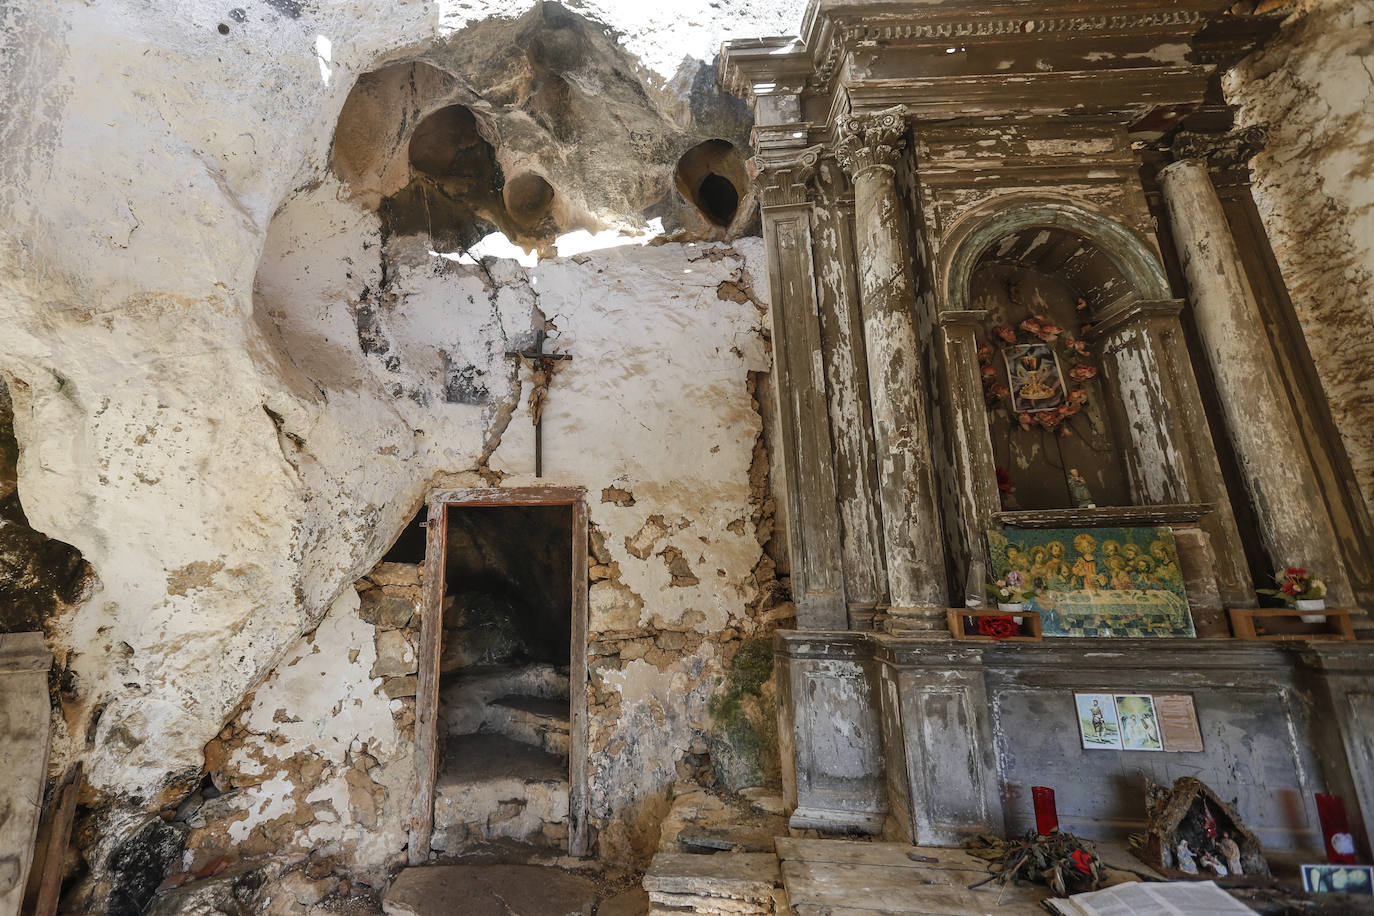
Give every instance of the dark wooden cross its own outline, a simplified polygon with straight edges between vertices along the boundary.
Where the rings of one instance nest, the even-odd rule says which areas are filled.
[[[535,433],[535,477],[542,477],[542,415],[544,402],[547,398],[549,385],[556,370],[558,361],[570,361],[574,358],[570,354],[554,353],[545,353],[543,349],[547,334],[542,327],[534,331],[534,343],[523,350],[506,351],[506,357],[519,359],[520,363],[528,366],[532,373],[532,388],[528,401]]]

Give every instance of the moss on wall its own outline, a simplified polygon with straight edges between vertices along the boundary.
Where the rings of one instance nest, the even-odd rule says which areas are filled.
[[[778,785],[780,781],[776,705],[773,681],[773,652],[771,638],[761,637],[744,640],[736,650],[720,686],[709,702],[708,708],[712,721],[712,731],[708,741],[718,777],[731,790],[758,785]]]

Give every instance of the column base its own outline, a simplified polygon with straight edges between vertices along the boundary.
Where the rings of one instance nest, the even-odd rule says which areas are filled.
[[[874,628],[895,636],[914,636],[930,638],[950,638],[945,608],[930,606],[890,606],[882,609],[874,618]]]

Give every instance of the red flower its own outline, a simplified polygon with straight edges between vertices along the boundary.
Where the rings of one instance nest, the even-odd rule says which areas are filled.
[[[1308,574],[1306,568],[1294,567],[1290,567],[1285,570],[1285,575],[1289,577],[1304,577]]]
[[[1009,473],[1004,469],[999,466],[996,470],[996,478],[999,491],[1006,493],[1014,492],[1015,486],[1013,481]]]
[[[984,365],[981,369],[981,373],[984,379],[992,379],[996,377],[997,373],[995,368],[990,365]]]
[[[1020,323],[1020,329],[1032,334],[1039,336],[1043,330],[1042,324],[1035,318],[1027,318]]]
[[[1016,333],[1010,328],[1003,326],[998,326],[993,329],[993,333],[1006,342],[1012,344],[1017,342]]]
[[[989,391],[993,397],[1000,399],[1008,397],[1010,393],[1010,390],[1008,386],[1004,384],[995,384],[990,387]]]
[[[979,344],[977,351],[977,358],[980,363],[986,363],[990,362],[993,356],[993,349],[988,343],[984,342]]]
[[[1296,596],[1299,591],[1297,584],[1291,581],[1287,581],[1281,588],[1281,591],[1285,594],[1292,596]]]
[[[1070,857],[1076,869],[1085,874],[1091,873],[1091,856],[1083,850],[1075,850],[1070,853]]]
[[[1084,365],[1076,366],[1069,370],[1069,376],[1076,381],[1085,381],[1096,377],[1098,371],[1093,367]]]
[[[979,635],[988,636],[998,640],[1018,635],[1019,628],[1014,619],[1008,616],[985,616],[977,618]]]
[[[1051,323],[1051,324],[1042,324],[1036,333],[1038,337],[1047,343],[1053,343],[1063,331],[1062,327]]]

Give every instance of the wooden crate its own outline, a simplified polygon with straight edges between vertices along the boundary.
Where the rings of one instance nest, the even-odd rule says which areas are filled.
[[[1281,641],[1326,640],[1342,640],[1353,641],[1355,637],[1349,610],[1327,609],[1320,611],[1302,611],[1286,608],[1229,608],[1228,613],[1233,633],[1237,639]],[[1312,624],[1308,626],[1325,626],[1325,630],[1313,633],[1280,633],[1266,632],[1264,621],[1271,619],[1278,620],[1298,620],[1301,616],[1322,614],[1326,619],[1324,624]]]
[[[947,612],[948,627],[955,639],[973,640],[995,642],[1034,641],[1042,641],[1041,628],[1041,620],[1039,612],[1025,610],[1015,614],[1000,611],[995,608],[971,608],[959,609],[949,608]],[[976,632],[976,624],[972,633],[966,632],[965,620],[969,618],[992,617],[1010,617],[1017,616],[1022,618],[1020,635],[998,639],[994,637],[982,635]]]

